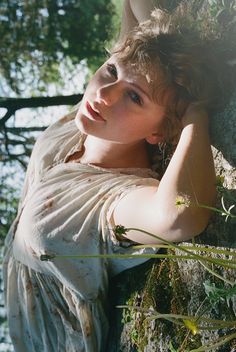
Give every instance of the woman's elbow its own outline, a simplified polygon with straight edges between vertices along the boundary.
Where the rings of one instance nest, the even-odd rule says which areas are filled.
[[[188,240],[200,234],[205,230],[208,225],[209,221],[210,221],[211,213],[209,210],[205,209],[200,209],[202,210],[195,212],[190,213],[192,214],[182,214],[178,217],[176,219],[175,223],[173,224],[171,232],[173,233],[173,242],[180,242]]]

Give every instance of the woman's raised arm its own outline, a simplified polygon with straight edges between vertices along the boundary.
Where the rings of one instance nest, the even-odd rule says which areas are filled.
[[[127,34],[136,26],[140,23],[144,21],[149,19],[152,11],[157,5],[158,1],[156,0],[124,0],[123,7],[121,26],[120,36],[120,40],[122,40],[126,34]]]
[[[207,114],[201,109],[190,106],[187,110],[182,120],[183,128],[178,145],[165,173],[162,178],[157,188],[153,187],[145,187],[131,192],[120,201],[114,212],[114,220],[116,225],[120,224],[128,228],[137,228],[151,232],[161,237],[170,241],[182,241],[190,238],[202,232],[209,221],[210,211],[200,206],[205,205],[212,206],[215,200],[216,186],[214,167],[209,138],[208,133],[208,121]],[[145,244],[159,242],[151,237],[138,231],[129,231],[126,237],[136,242]]]

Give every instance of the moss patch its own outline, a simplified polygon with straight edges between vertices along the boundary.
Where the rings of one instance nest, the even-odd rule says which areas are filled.
[[[216,287],[216,297],[219,289],[225,290],[229,289],[222,281],[214,277],[197,262],[190,260],[175,261],[166,259],[162,260],[152,260],[140,266],[121,274],[112,283],[111,295],[113,300],[113,307],[119,305],[128,306],[124,309],[113,308],[111,316],[112,333],[116,332],[116,347],[111,337],[113,349],[109,347],[109,352],[147,352],[151,351],[166,352],[185,352],[190,351],[235,331],[235,329],[203,330],[197,331],[194,335],[194,328],[191,328],[191,319],[185,322],[181,319],[173,321],[173,316],[169,316],[168,319],[160,318],[158,314],[175,314],[187,316],[192,315],[203,316],[207,318],[229,321],[236,320],[234,311],[235,301],[234,288],[230,295],[226,292],[227,299],[220,298],[215,304],[209,297],[204,283],[210,281],[210,286]],[[227,344],[214,349],[214,352],[234,352],[235,341],[233,340]],[[223,272],[218,269],[218,273],[233,279],[235,272],[227,270]],[[119,316],[118,321],[113,318]],[[199,326],[206,326],[204,322]]]

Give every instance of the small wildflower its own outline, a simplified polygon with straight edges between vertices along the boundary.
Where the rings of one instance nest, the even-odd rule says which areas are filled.
[[[224,191],[224,187],[223,185],[225,180],[224,176],[217,175],[216,178],[216,187],[218,192],[221,193]]]
[[[225,218],[225,222],[227,222],[228,218],[231,217],[235,217],[231,212],[231,211],[235,206],[236,205],[231,205],[228,209],[227,211],[227,209],[224,202],[224,198],[222,197],[221,196],[221,201],[222,207],[224,211],[222,211],[222,216],[223,216],[227,217]]]
[[[56,256],[52,255],[44,254],[45,255],[41,255],[40,258],[41,261],[50,261]]]
[[[217,175],[216,178],[216,186],[223,187],[224,181],[225,180],[224,176]]]
[[[122,225],[116,225],[113,229],[114,233],[119,236],[120,235],[126,235],[127,229]]]
[[[186,196],[182,196],[180,195],[176,197],[176,199],[175,204],[177,208],[188,207],[191,205],[189,198]]]
[[[186,320],[183,320],[185,326],[191,331],[193,335],[196,335],[197,334],[199,330],[197,325],[193,321],[185,319]]]

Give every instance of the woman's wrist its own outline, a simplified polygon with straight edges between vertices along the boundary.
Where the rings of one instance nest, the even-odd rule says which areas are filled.
[[[131,31],[142,22],[143,22],[151,18],[151,14],[152,12],[155,8],[155,6],[158,6],[158,0],[124,0],[123,5],[123,9],[120,34],[119,40],[122,41],[125,37]]]
[[[157,6],[157,1],[155,0],[149,0],[143,1],[145,0],[129,0],[130,7],[134,16],[136,19],[138,23],[140,23],[149,19],[150,19],[151,12],[154,10],[155,6]]]
[[[191,104],[187,109],[184,115],[181,120],[183,129],[188,126],[190,125],[194,125],[199,127],[203,127],[204,129],[208,130],[208,115],[206,111],[201,107]]]

